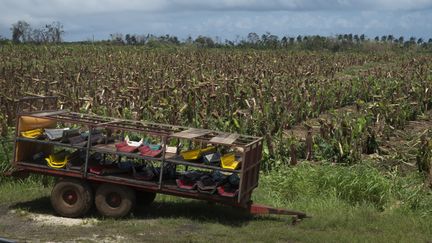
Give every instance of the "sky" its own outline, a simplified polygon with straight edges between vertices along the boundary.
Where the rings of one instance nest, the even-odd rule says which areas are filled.
[[[153,0],[118,0],[0,0],[0,36],[11,38],[10,26],[19,20],[23,20],[29,23],[34,27],[39,27],[54,21],[59,21],[63,24],[65,32],[64,39],[68,41],[108,39],[111,33],[136,34],[174,35],[182,39],[192,36],[204,35],[215,38],[235,40],[245,38],[249,32],[255,32],[261,35],[267,32],[280,36],[315,35],[332,36],[345,33],[364,34],[370,38],[391,34],[395,36],[432,38],[432,0],[312,0]]]

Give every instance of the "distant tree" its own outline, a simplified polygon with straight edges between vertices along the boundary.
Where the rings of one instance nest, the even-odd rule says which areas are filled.
[[[404,43],[404,38],[405,37],[401,36],[399,38],[399,43]]]
[[[395,40],[394,36],[390,34],[390,35],[387,36],[387,41],[392,42]]]
[[[362,34],[361,36],[360,34],[360,41],[363,42],[364,42],[366,38],[365,35],[366,34]]]
[[[118,44],[124,44],[123,35],[124,34],[118,33],[112,33],[111,35],[110,33],[111,42]]]
[[[377,36],[373,39],[377,42],[378,42],[380,38],[378,37],[380,36]]]
[[[146,35],[141,35],[137,36],[137,43],[141,44],[145,44],[148,40],[149,39],[149,35],[148,34]]]
[[[387,36],[383,35],[381,38],[382,43],[383,42],[386,42],[387,40]]]
[[[64,33],[63,26],[60,22],[56,21],[55,21],[50,24],[45,25],[46,30],[49,40],[49,42],[54,43],[58,43],[62,42],[62,36]]]
[[[161,40],[163,41],[161,42],[172,44],[176,44],[174,45],[180,44],[180,42],[176,36],[166,35],[165,36],[161,36],[160,39]]]
[[[275,35],[268,33],[267,37],[266,46],[275,47],[277,47],[279,43],[279,37],[276,35]]]
[[[302,36],[300,35],[298,35],[296,39],[297,42],[301,43],[302,41]]]
[[[235,46],[235,43],[233,41],[226,39],[225,42],[226,47],[227,46],[232,46],[230,47]]]
[[[247,35],[247,39],[248,43],[253,44],[258,44],[260,40],[260,39],[259,35],[254,32],[252,32]]]
[[[137,39],[136,35],[132,35],[130,38],[131,45],[132,44],[134,45],[137,44]]]
[[[281,40],[281,43],[283,47],[286,47],[288,44],[288,37],[284,36]]]
[[[30,25],[26,22],[22,20],[19,20],[19,21],[13,24],[12,25],[11,29],[10,29],[12,33],[12,41],[15,43],[26,42],[30,39],[30,35],[31,29]]]
[[[131,43],[132,45],[131,40],[131,35],[130,34],[126,34],[125,37],[126,44],[130,45]]]
[[[45,43],[49,41],[48,35],[47,35],[46,31],[42,28],[37,28],[32,31],[32,41],[36,43]]]
[[[49,42],[54,43],[58,43],[62,41],[62,36],[64,33],[63,26],[60,22],[56,21],[38,28],[32,29],[30,25],[26,22],[21,20],[16,23],[12,25],[11,29],[13,42],[17,43],[22,42],[48,43]]]
[[[423,43],[423,38],[419,38],[417,41],[417,44],[420,45]]]
[[[264,45],[266,45],[268,36],[270,33],[266,32],[266,33],[261,35],[261,43]]]
[[[294,37],[290,37],[289,40],[289,44],[292,45],[294,44],[295,40],[295,38]]]
[[[194,43],[197,44],[202,47],[214,47],[215,45],[213,40],[209,37],[200,35],[201,36],[199,36],[195,39]]]
[[[358,43],[360,40],[359,36],[356,34],[353,36],[354,41]]]
[[[191,36],[188,36],[186,40],[185,41],[186,44],[192,44],[193,42],[193,40]]]
[[[429,38],[428,43],[428,44],[432,44],[432,38]]]

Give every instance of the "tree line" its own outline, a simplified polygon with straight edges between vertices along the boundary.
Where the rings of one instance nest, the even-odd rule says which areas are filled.
[[[358,47],[363,45],[376,44],[385,44],[383,45],[405,48],[416,46],[423,47],[432,49],[432,37],[426,41],[422,38],[411,37],[406,40],[403,36],[397,37],[390,35],[377,36],[374,38],[369,38],[364,34],[340,34],[333,36],[310,35],[286,36],[280,37],[274,34],[267,32],[261,35],[251,32],[247,36],[242,38],[238,37],[234,40],[216,38],[200,35],[195,38],[189,37],[183,40],[171,35],[164,35],[158,36],[149,34],[145,35],[128,34],[124,35],[120,33],[111,34],[109,39],[102,42],[120,45],[147,45],[151,46],[170,45],[194,45],[200,47],[207,47],[211,48],[224,47],[253,48],[261,49],[288,48],[293,47],[311,50],[317,50],[326,49],[336,51]]]
[[[21,20],[13,24],[10,29],[12,36],[12,42],[17,43],[59,43],[63,41],[63,35],[64,33],[63,26],[60,22],[56,21],[52,22],[53,23],[43,25],[39,27],[33,27],[25,21]]]
[[[432,37],[426,41],[422,38],[411,37],[406,39],[402,36],[397,37],[390,35],[377,36],[373,38],[369,38],[364,34],[340,34],[333,36],[307,35],[287,36],[280,37],[269,32],[260,35],[254,32],[250,32],[246,37],[238,37],[234,40],[216,38],[200,35],[195,38],[190,36],[185,39],[181,40],[177,36],[171,35],[133,34],[111,33],[108,39],[96,42],[100,43],[120,45],[146,45],[152,47],[170,45],[168,46],[193,45],[199,47],[217,48],[222,47],[251,48],[263,49],[272,48],[298,48],[310,50],[320,50],[325,49],[335,51],[357,48],[366,45],[378,43],[385,44],[388,46],[407,48],[414,46],[424,47],[428,49],[432,49]],[[59,43],[63,42],[63,36],[65,32],[61,23],[57,21],[34,28],[25,21],[21,20],[13,24],[10,29],[13,43]],[[96,43],[93,40],[79,42],[82,43]],[[6,42],[7,39],[0,37],[0,41]]]

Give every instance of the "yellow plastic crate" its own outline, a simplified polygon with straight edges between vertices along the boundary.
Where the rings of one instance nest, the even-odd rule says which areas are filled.
[[[180,153],[184,160],[196,160],[200,158],[203,154],[213,152],[215,151],[215,147],[214,146],[210,146],[202,149],[197,149],[185,151]]]
[[[233,153],[228,153],[230,154],[226,154],[221,157],[221,162],[222,168],[227,169],[229,169],[236,170],[240,163],[239,161],[236,161],[235,154]]]
[[[57,169],[65,167],[68,161],[68,156],[65,156],[63,159],[58,157],[54,155],[49,155],[49,157],[44,159],[47,161],[48,166],[52,167],[53,168]]]
[[[29,130],[27,131],[21,132],[21,135],[26,138],[36,138],[43,134],[43,129],[39,128],[36,129]]]

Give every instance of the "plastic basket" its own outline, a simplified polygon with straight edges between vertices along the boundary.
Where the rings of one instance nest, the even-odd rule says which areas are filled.
[[[234,153],[229,153],[231,154],[226,154],[221,157],[221,162],[222,168],[227,169],[233,169],[233,170],[237,169],[240,163],[240,162],[236,160],[235,155]]]
[[[215,147],[214,146],[210,146],[202,149],[197,149],[185,151],[180,153],[184,160],[198,160],[203,154],[210,153],[215,151]]]
[[[30,130],[23,132],[21,132],[21,135],[26,138],[36,138],[42,135],[43,131],[44,130],[39,128],[37,129]]]

